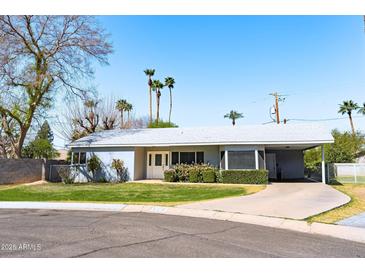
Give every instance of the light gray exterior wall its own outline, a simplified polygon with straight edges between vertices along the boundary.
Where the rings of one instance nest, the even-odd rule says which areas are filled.
[[[281,170],[281,175],[282,179],[293,179],[304,178],[304,156],[302,151],[300,150],[282,150],[278,151],[274,151],[276,154],[276,161],[278,165],[278,166]]]
[[[147,151],[144,149],[146,148],[138,147],[135,150],[135,154],[134,173],[134,180],[138,180],[145,179],[146,177],[146,155]]]
[[[88,160],[94,153],[102,162],[102,171],[97,176],[96,180],[104,179],[111,181],[116,179],[117,177],[116,171],[111,167],[113,159],[120,159],[124,161],[124,165],[127,169],[128,176],[128,180],[134,180],[135,172],[135,153],[134,148],[114,148],[76,148],[72,149],[73,152],[87,152],[86,156]],[[88,174],[86,167],[81,168],[81,173],[75,181],[83,182],[88,181],[88,177],[90,180],[90,174]]]

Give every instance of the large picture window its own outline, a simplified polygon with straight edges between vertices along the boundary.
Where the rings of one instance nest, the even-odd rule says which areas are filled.
[[[192,164],[196,162],[195,159],[195,152],[180,152],[180,163],[183,164]]]
[[[253,151],[228,151],[228,169],[254,169],[256,168],[255,161],[255,152]]]
[[[200,164],[204,163],[204,152],[172,152],[171,155],[171,161],[172,165],[181,164],[192,164],[196,163]]]

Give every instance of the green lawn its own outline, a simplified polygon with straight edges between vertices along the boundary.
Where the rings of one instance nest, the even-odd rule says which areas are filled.
[[[136,183],[114,184],[99,183],[89,184],[77,184],[67,185],[59,183],[48,183],[48,184],[29,186],[17,186],[12,188],[0,189],[0,201],[48,201],[109,202],[144,204],[175,205],[189,202],[250,194],[264,189],[264,186],[258,185],[217,185],[211,184],[207,185],[175,184],[158,184]]]
[[[337,223],[336,222],[360,213],[365,212],[365,184],[345,183],[347,184],[331,185],[336,189],[346,194],[351,197],[351,201],[348,203],[342,206],[307,219],[310,222]]]

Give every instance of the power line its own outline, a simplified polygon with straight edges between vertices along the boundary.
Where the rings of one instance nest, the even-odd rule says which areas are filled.
[[[304,121],[313,122],[328,121],[341,120],[348,119],[348,117],[338,117],[334,118],[330,118],[314,119],[308,119],[296,118],[292,118],[286,120],[288,121]],[[360,115],[358,116],[353,116],[353,118],[365,118],[365,116]]]

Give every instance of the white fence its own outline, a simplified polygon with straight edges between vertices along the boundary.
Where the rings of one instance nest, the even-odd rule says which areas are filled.
[[[334,173],[333,175],[335,180],[341,183],[365,183],[365,163],[335,163],[334,165],[333,163]]]

